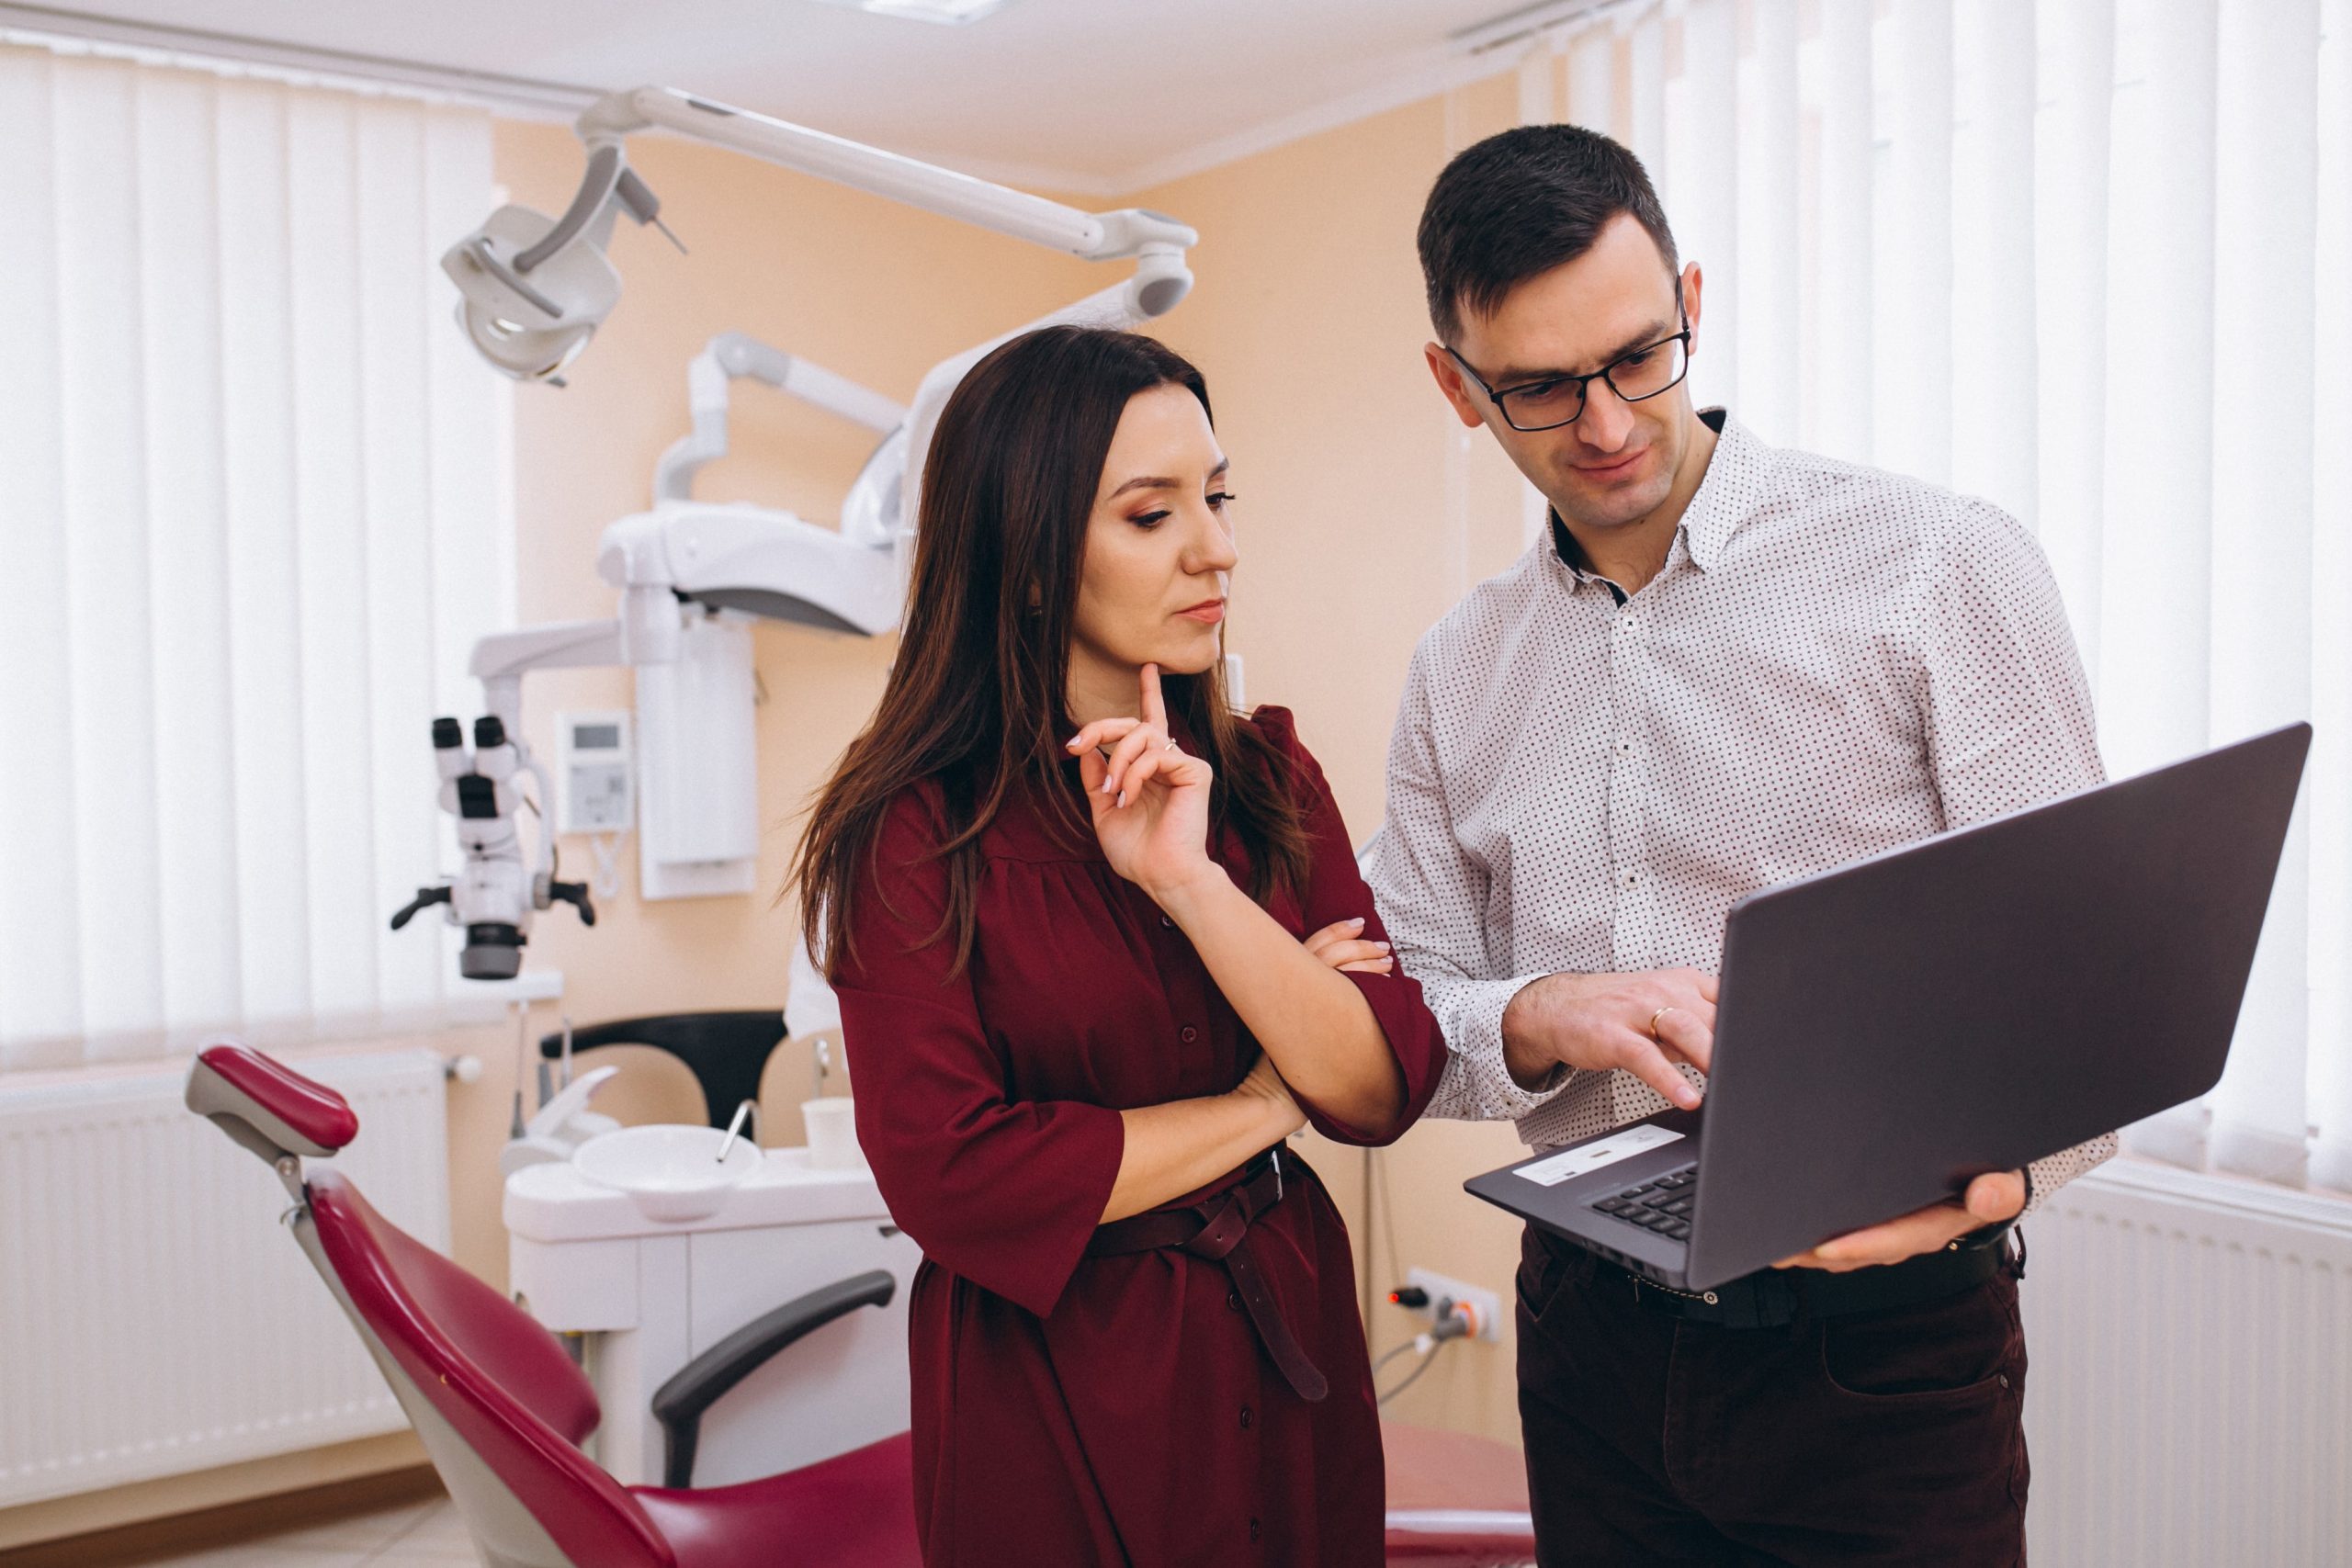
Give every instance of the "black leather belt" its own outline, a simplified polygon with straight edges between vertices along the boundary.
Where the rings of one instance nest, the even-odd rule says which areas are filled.
[[[1190,1207],[1148,1212],[1099,1226],[1085,1250],[1088,1257],[1118,1256],[1173,1247],[1221,1264],[1266,1353],[1300,1397],[1309,1403],[1324,1400],[1329,1389],[1326,1379],[1300,1347],[1268,1288],[1247,1240],[1251,1223],[1280,1201],[1284,1191],[1283,1152],[1279,1146],[1238,1172],[1233,1185]]]
[[[2007,1268],[2019,1279],[2023,1271],[2022,1240],[2012,1253],[2008,1225],[1974,1234],[1944,1249],[1895,1263],[1839,1273],[1807,1269],[1761,1269],[1702,1292],[1666,1287],[1595,1257],[1595,1280],[1613,1289],[1622,1282],[1645,1309],[1674,1317],[1732,1328],[1782,1327],[1801,1317],[1819,1319],[1908,1305],[1950,1296],[1982,1283]]]

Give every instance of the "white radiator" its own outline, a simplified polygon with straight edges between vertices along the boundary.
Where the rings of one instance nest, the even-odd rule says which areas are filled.
[[[2036,1568],[2339,1568],[2352,1557],[2352,1202],[2122,1158],[2066,1187],[2028,1226],[2030,1252],[2023,1298],[2030,1352],[2026,1414],[2033,1472],[2029,1515],[2030,1556]]]
[[[17,1087],[0,1077],[0,1507],[396,1430],[405,1420],[354,1333],[278,1219],[288,1199],[271,1169],[181,1104],[185,1062],[134,1076]],[[440,1249],[447,1247],[448,1213],[443,1069],[435,1054],[413,1050],[300,1061],[301,1070],[345,1094],[360,1120],[360,1136],[336,1162],[388,1219]]]

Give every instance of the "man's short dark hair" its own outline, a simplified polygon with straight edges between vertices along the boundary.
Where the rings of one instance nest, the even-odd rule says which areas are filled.
[[[1621,214],[1630,214],[1654,240],[1670,274],[1679,270],[1677,251],[1662,208],[1642,164],[1629,150],[1604,135],[1568,123],[1521,126],[1487,138],[1457,154],[1442,171],[1427,197],[1417,237],[1431,321],[1441,341],[1451,346],[1459,332],[1461,309],[1489,315],[1518,285],[1580,256],[1592,246],[1604,226]]]

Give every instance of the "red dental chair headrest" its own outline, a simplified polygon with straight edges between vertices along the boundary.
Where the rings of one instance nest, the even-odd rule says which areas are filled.
[[[288,1154],[326,1158],[355,1138],[359,1128],[356,1114],[341,1095],[235,1041],[220,1041],[202,1048],[191,1068],[184,1100],[189,1109],[217,1122],[234,1140],[271,1163]]]

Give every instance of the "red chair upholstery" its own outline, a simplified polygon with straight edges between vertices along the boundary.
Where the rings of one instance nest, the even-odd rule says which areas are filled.
[[[292,1227],[401,1400],[473,1535],[507,1568],[918,1568],[910,1439],[906,1434],[758,1482],[703,1490],[621,1486],[578,1449],[602,1419],[593,1388],[551,1334],[488,1286],[385,1220],[339,1172],[307,1173]],[[1486,1438],[1390,1426],[1388,1562],[1436,1568],[1492,1568],[1532,1561],[1523,1470],[1515,1451]],[[220,1043],[201,1052],[189,1077],[187,1103],[268,1162],[340,1148],[357,1134],[357,1121],[341,1095],[236,1043]]]
[[[752,1568],[784,1562],[857,1568],[913,1568],[920,1562],[913,1521],[910,1441],[905,1435],[763,1481],[698,1491],[622,1487],[577,1449],[601,1418],[592,1387],[551,1334],[471,1275],[385,1221],[338,1172],[311,1173],[294,1226],[400,1396],[477,1540],[502,1542],[495,1560],[537,1568]],[[189,1103],[220,1122],[334,1132],[334,1112],[352,1116],[340,1095],[237,1044],[216,1044],[200,1055],[188,1089]]]
[[[266,1160],[287,1154],[322,1157],[333,1155],[355,1137],[359,1124],[348,1103],[337,1093],[238,1043],[224,1042],[206,1046],[192,1070],[186,1098],[190,1109],[211,1119],[239,1143]]]
[[[1511,1568],[1534,1562],[1535,1549],[1523,1456],[1504,1443],[1474,1435],[1384,1422],[1383,1435],[1387,1488],[1386,1562],[1427,1568]]]

